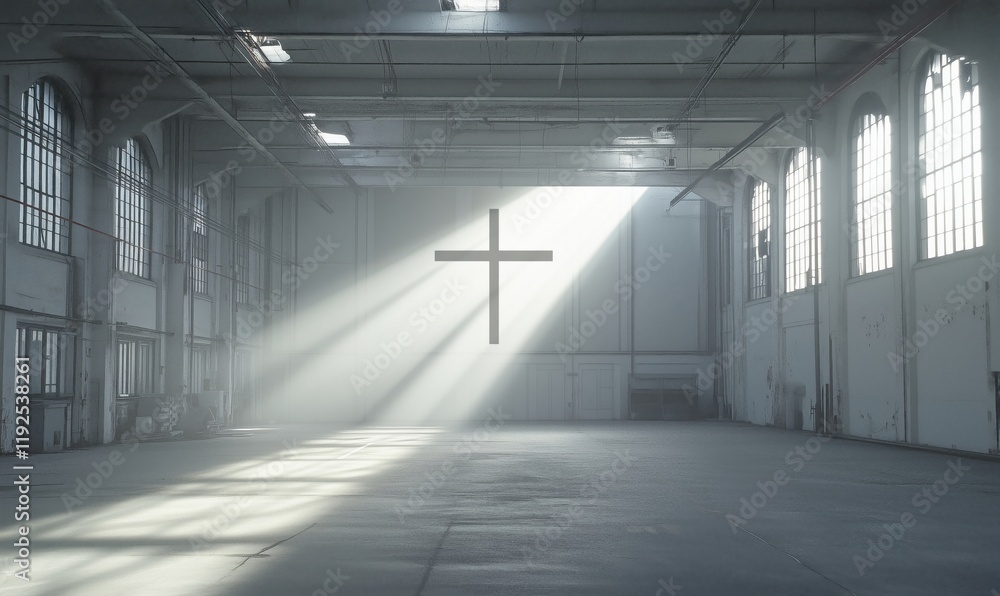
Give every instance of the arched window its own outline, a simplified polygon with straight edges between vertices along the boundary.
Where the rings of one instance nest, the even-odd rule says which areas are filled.
[[[853,151],[853,180],[851,234],[851,253],[852,275],[857,276],[888,269],[893,265],[891,129],[889,118],[882,113],[868,113],[860,116],[855,120]]]
[[[929,61],[921,97],[918,148],[921,161],[920,195],[921,205],[921,233],[923,258],[933,258],[983,246],[981,123],[977,65],[963,58],[937,54]]]
[[[770,185],[761,180],[757,180],[752,190],[749,222],[750,226],[749,284],[749,300],[755,300],[770,296],[770,248],[772,196]]]
[[[71,161],[66,150],[70,146],[71,123],[66,104],[55,85],[46,78],[33,84],[22,96],[23,135],[21,145],[21,178],[20,191],[22,204],[19,211],[19,241],[25,244],[65,254],[69,252],[70,225],[65,218],[70,218],[71,176]]]
[[[117,243],[116,258],[117,268],[122,271],[146,278],[150,277],[151,219],[151,175],[149,163],[137,140],[129,139],[125,146],[117,148],[116,165],[116,185],[115,214]]]
[[[785,182],[785,285],[786,292],[796,291],[821,282],[822,260],[822,238],[820,222],[821,204],[820,181],[821,169],[821,160],[817,157],[810,160],[810,152],[802,147],[792,155],[787,168]]]

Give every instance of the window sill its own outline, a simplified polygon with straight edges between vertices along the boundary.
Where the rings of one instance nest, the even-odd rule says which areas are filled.
[[[942,256],[927,258],[922,258],[913,263],[912,269],[915,270],[953,262],[984,257],[989,256],[988,247],[984,246],[957,252]]]

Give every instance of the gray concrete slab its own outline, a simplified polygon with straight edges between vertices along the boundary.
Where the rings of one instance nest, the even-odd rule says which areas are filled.
[[[0,592],[21,594],[130,595],[329,595],[606,594],[813,595],[868,594],[1000,596],[1000,464],[948,455],[839,440],[821,442],[810,434],[719,422],[649,422],[534,424],[507,422],[491,429],[278,427],[211,439],[95,448],[31,457],[30,583],[13,578],[15,491],[12,457],[0,462],[4,548]]]

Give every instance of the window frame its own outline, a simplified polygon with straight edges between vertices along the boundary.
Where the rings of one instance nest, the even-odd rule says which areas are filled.
[[[157,340],[139,336],[127,335],[119,335],[115,343],[116,352],[115,369],[115,394],[117,398],[132,397],[156,393],[157,383],[156,371],[157,361]],[[134,362],[144,366],[137,366],[133,371],[126,371],[126,362],[123,352],[128,351],[126,346],[133,346],[134,352],[130,357],[128,364]]]
[[[144,279],[151,279],[152,221],[152,171],[149,159],[139,140],[135,137],[128,139],[125,146],[116,147],[115,166],[115,188],[114,207],[116,246],[115,263],[117,271],[131,274]],[[130,168],[126,172],[123,164],[127,164]]]
[[[791,151],[786,163],[784,175],[783,228],[784,250],[784,293],[792,293],[823,284],[822,183],[822,158],[818,155],[812,155],[808,147],[801,147]],[[816,199],[815,203],[816,211],[814,220],[809,218],[813,203],[812,198],[814,191]],[[800,202],[805,207],[789,212],[793,201]],[[797,234],[801,234],[805,237],[795,243],[789,240]],[[798,218],[802,222],[794,227],[789,227],[789,222]],[[818,271],[810,278],[813,262],[817,265]],[[806,188],[802,195],[793,195],[793,191]],[[814,245],[818,250],[818,254],[813,253]],[[809,167],[810,161],[814,164],[814,168]],[[797,160],[802,162],[796,166]]]
[[[28,395],[32,398],[43,399],[71,399],[75,394],[75,376],[76,364],[75,360],[76,334],[65,329],[29,323],[21,323],[16,326],[15,337],[15,352],[20,357],[28,357],[30,366]],[[41,354],[31,354],[29,346],[37,341],[30,337],[35,333],[40,334]],[[55,373],[49,370],[50,357],[45,353],[55,341]],[[50,372],[54,378],[53,383],[49,382]],[[49,391],[50,384],[54,386],[54,390]]]
[[[925,58],[916,91],[917,104],[916,108],[917,158],[920,165],[917,177],[918,225],[919,255],[921,260],[930,260],[981,248],[985,245],[982,139],[981,89],[978,79],[978,64],[959,55],[954,56],[934,51]],[[962,108],[947,114],[941,113],[935,118],[927,106],[928,97],[941,90],[939,109],[943,111],[946,105],[953,108],[955,96],[947,97],[947,90],[957,87],[959,103],[964,103],[966,94],[970,94],[969,109]],[[969,127],[945,139],[936,139],[944,129],[953,130],[967,116]],[[955,207],[956,195],[964,198],[967,193],[973,198]],[[971,224],[955,225],[959,213],[964,223],[971,216]],[[933,197],[927,195],[928,184],[935,184]],[[962,174],[961,182],[954,182],[956,170]],[[955,76],[946,78],[946,71],[955,68]],[[940,208],[931,213],[931,203]],[[945,158],[946,148],[952,148],[950,154]],[[928,128],[929,118],[936,124]],[[933,140],[933,149],[926,144]],[[959,248],[958,236],[963,239]],[[971,232],[971,246],[968,241]]]
[[[762,180],[754,178],[748,178],[754,181],[753,185],[748,187],[748,218],[748,238],[747,301],[754,301],[769,298],[772,292],[771,274],[772,270],[774,206],[774,191],[773,186]],[[767,232],[766,249],[765,254],[760,257],[760,234],[763,230]],[[766,190],[766,197],[758,197],[758,192],[762,188]],[[754,216],[759,206],[764,213],[760,217]],[[759,223],[766,220],[766,227],[760,229]],[[758,198],[762,201],[763,205],[757,205]],[[763,283],[756,283],[759,279]],[[759,295],[755,290],[760,290]]]
[[[857,105],[853,114],[850,147],[851,188],[848,209],[849,241],[848,245],[849,277],[854,278],[893,270],[895,263],[895,205],[894,131],[891,118],[880,101],[871,96],[865,96]],[[882,228],[873,232],[865,232],[870,227],[876,227],[880,219]],[[861,147],[867,132],[873,142]],[[884,148],[882,154],[876,154],[879,140]],[[886,165],[882,170],[878,170],[877,163]],[[868,266],[874,258],[874,267]]]
[[[189,228],[191,245],[190,258],[190,288],[195,294],[208,295],[208,271],[210,255],[209,239],[207,222],[209,214],[209,201],[205,193],[204,185],[198,185],[192,194],[191,207],[191,222]]]
[[[73,162],[68,151],[71,144],[74,124],[69,102],[59,82],[43,76],[22,93],[21,106],[22,125],[19,162],[20,160],[18,240],[23,245],[65,255],[71,252],[71,235]],[[34,118],[29,118],[29,108],[33,108]]]

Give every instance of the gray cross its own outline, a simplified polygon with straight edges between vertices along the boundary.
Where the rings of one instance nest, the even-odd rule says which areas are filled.
[[[435,261],[489,262],[490,288],[489,304],[490,310],[490,344],[499,344],[499,265],[501,261],[553,261],[553,251],[515,251],[499,249],[499,209],[489,209],[490,222],[490,248],[486,251],[435,251]]]

